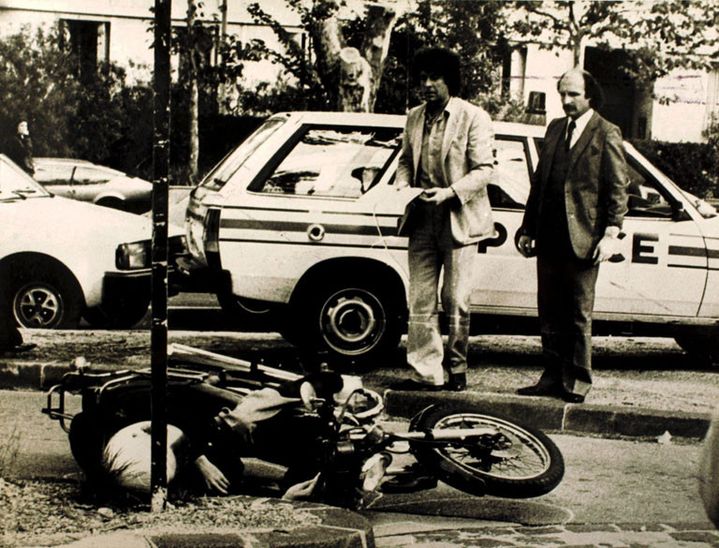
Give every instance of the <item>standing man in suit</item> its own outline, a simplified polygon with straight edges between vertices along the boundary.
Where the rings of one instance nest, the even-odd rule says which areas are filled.
[[[616,253],[618,238],[627,208],[627,171],[620,129],[600,116],[595,110],[601,106],[602,90],[589,72],[574,67],[560,78],[558,87],[566,117],[553,120],[548,126],[539,162],[533,177],[518,244],[519,251],[526,257],[537,255],[538,308],[545,369],[537,384],[519,389],[519,395],[552,396],[574,403],[582,403],[591,387],[591,322],[599,264]]]
[[[397,187],[408,185],[424,189],[417,201],[409,237],[409,314],[407,360],[414,371],[414,378],[401,383],[401,389],[449,389],[459,391],[465,389],[469,327],[469,304],[472,287],[473,265],[477,252],[476,243],[495,234],[486,186],[493,176],[493,133],[490,119],[485,111],[457,97],[460,86],[460,63],[457,55],[443,48],[429,48],[418,51],[414,60],[414,72],[418,77],[425,102],[409,111],[405,128],[397,173]],[[448,321],[449,337],[445,353],[439,327],[437,294],[441,271],[444,275],[441,290],[442,306]]]

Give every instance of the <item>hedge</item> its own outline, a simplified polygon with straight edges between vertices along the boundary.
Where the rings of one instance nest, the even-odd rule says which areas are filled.
[[[684,142],[676,143],[646,140],[630,140],[631,144],[642,154],[674,181],[681,188],[701,198],[710,199],[719,198],[719,152],[714,144],[708,143],[692,143]]]

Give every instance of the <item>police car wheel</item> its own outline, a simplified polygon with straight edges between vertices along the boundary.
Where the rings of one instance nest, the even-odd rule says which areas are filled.
[[[336,357],[359,360],[380,354],[397,346],[401,335],[400,317],[398,313],[398,306],[394,299],[379,287],[365,281],[358,283],[352,283],[348,281],[341,286],[333,286],[322,289],[317,287],[307,311],[311,314],[308,324],[311,338],[322,350],[327,350]]]

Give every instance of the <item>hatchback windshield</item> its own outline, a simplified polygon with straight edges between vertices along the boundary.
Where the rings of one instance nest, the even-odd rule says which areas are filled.
[[[33,179],[4,155],[0,155],[0,200],[21,199],[32,197],[47,197],[52,195]]]

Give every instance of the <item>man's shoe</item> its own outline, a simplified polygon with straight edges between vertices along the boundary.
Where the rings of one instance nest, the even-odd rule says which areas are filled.
[[[447,390],[456,391],[464,391],[467,386],[467,378],[465,373],[450,374],[450,372],[448,381],[445,386]]]
[[[559,389],[556,385],[541,384],[539,383],[534,385],[524,387],[517,389],[516,394],[524,396],[536,396],[559,397],[561,394]]]
[[[440,391],[445,389],[445,385],[435,385],[423,382],[413,379],[406,379],[392,384],[389,388],[393,390],[412,391]]]
[[[563,400],[568,403],[580,404],[585,402],[585,395],[577,394],[564,391],[562,395]]]

